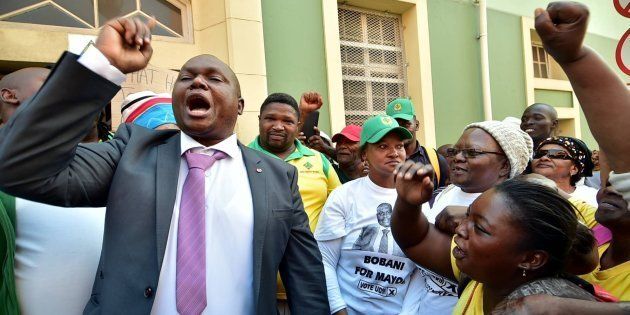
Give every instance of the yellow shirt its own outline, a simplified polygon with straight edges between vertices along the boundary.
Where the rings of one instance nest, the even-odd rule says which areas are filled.
[[[459,299],[453,311],[452,315],[484,315],[483,306],[483,284],[472,279],[466,286]],[[461,272],[457,266],[456,261],[452,253],[453,248],[456,246],[453,239],[451,245],[451,263],[454,275],[457,281],[461,281]]]
[[[593,284],[597,284],[598,285],[622,301],[630,301],[630,261],[627,261],[621,264],[605,270],[600,270],[599,266],[592,272],[588,274],[579,276]],[[598,248],[599,255],[600,259],[611,243],[606,243]]]
[[[579,221],[583,223],[590,229],[591,229],[598,224],[595,218],[595,213],[597,208],[579,199],[572,198],[567,199],[576,207],[578,211],[577,216]]]

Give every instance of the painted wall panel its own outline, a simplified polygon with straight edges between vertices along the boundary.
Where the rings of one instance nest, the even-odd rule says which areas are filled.
[[[321,129],[330,135],[330,127],[327,83],[324,43],[322,5],[319,1],[298,1],[264,0],[262,4],[263,23],[267,77],[268,93],[283,92],[292,95],[299,101],[299,97],[304,91],[313,90],[320,92],[324,100],[324,105],[321,110],[319,125]],[[258,108],[261,104],[248,104]]]
[[[525,71],[523,67],[523,61],[524,56],[521,32],[521,22],[520,17],[494,10],[488,10],[488,37],[491,90],[492,99],[493,119],[498,120],[503,120],[506,116],[520,117],[526,106],[525,75]]]
[[[544,90],[546,89],[535,89],[535,101],[539,103],[544,103],[553,105],[555,107],[562,107],[569,108],[573,106],[573,93],[570,91]]]
[[[436,127],[436,142],[438,146],[443,144],[456,142],[465,126],[470,123],[484,119],[483,118],[479,61],[480,55],[478,46],[477,35],[478,16],[476,7],[463,1],[443,0],[428,0],[429,29],[431,45],[431,61]]]

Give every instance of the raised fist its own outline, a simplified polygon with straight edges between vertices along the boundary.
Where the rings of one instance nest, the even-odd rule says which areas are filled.
[[[318,92],[310,91],[311,92],[306,92],[302,94],[300,101],[300,110],[307,114],[315,111],[320,109],[323,105],[322,96]]]
[[[155,26],[155,20],[151,19],[147,25],[141,20],[137,18],[118,18],[108,21],[102,28],[95,43],[95,47],[104,54],[111,64],[124,73],[128,73],[140,70],[146,67],[152,55],[153,50],[151,44],[151,33],[150,29]]]
[[[395,171],[395,185],[398,195],[398,199],[403,201],[408,204],[415,206],[419,206],[430,200],[433,191],[434,185],[432,180],[434,171],[431,165],[425,165],[408,160],[405,162],[398,165]]]
[[[575,2],[561,1],[563,2],[553,2],[548,5],[547,10],[540,9],[536,9],[535,14],[536,18],[535,23],[536,30],[541,38],[545,49],[558,63],[563,64],[570,63],[579,59],[585,55],[585,51],[582,45],[585,35],[587,27],[589,15],[589,10],[585,5]]]

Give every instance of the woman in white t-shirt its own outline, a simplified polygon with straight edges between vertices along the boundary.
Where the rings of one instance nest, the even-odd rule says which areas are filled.
[[[394,186],[394,171],[396,166],[405,161],[405,152],[403,140],[412,138],[410,133],[389,116],[375,116],[364,122],[360,143],[363,158],[367,160],[369,167],[369,175],[349,182],[333,191],[323,209],[315,234],[322,254],[325,270],[330,308],[333,314],[401,314],[403,306],[410,283],[418,280],[419,275],[415,264],[405,256],[391,235],[390,225],[393,206],[397,196]]]
[[[597,190],[578,182],[584,177],[592,176],[594,165],[591,158],[591,153],[585,143],[578,139],[570,137],[552,137],[543,141],[536,150],[532,164],[532,169],[533,173],[542,175],[554,181],[558,187],[575,198],[583,201],[594,207],[598,206],[596,198]]]

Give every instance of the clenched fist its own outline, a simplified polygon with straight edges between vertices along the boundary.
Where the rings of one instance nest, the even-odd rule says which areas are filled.
[[[567,64],[582,58],[585,54],[585,50],[582,45],[585,35],[588,23],[589,11],[585,5],[575,2],[561,1],[563,2],[553,2],[548,5],[547,10],[540,9],[536,9],[535,14],[536,18],[535,23],[536,30],[541,38],[546,51],[560,64]]]
[[[155,20],[151,19],[147,25],[138,18],[118,18],[108,21],[102,28],[95,43],[95,47],[104,54],[111,64],[124,73],[128,73],[140,70],[146,67],[152,55],[153,50],[151,44],[151,29],[155,24]]]
[[[430,200],[433,191],[434,185],[432,180],[434,171],[431,165],[424,165],[409,160],[397,166],[395,172],[395,185],[398,196],[398,200],[401,200],[408,204],[415,206],[419,206]]]
[[[310,91],[312,92],[306,92],[302,94],[300,101],[300,110],[307,114],[315,111],[320,109],[323,105],[322,96],[317,92]]]

